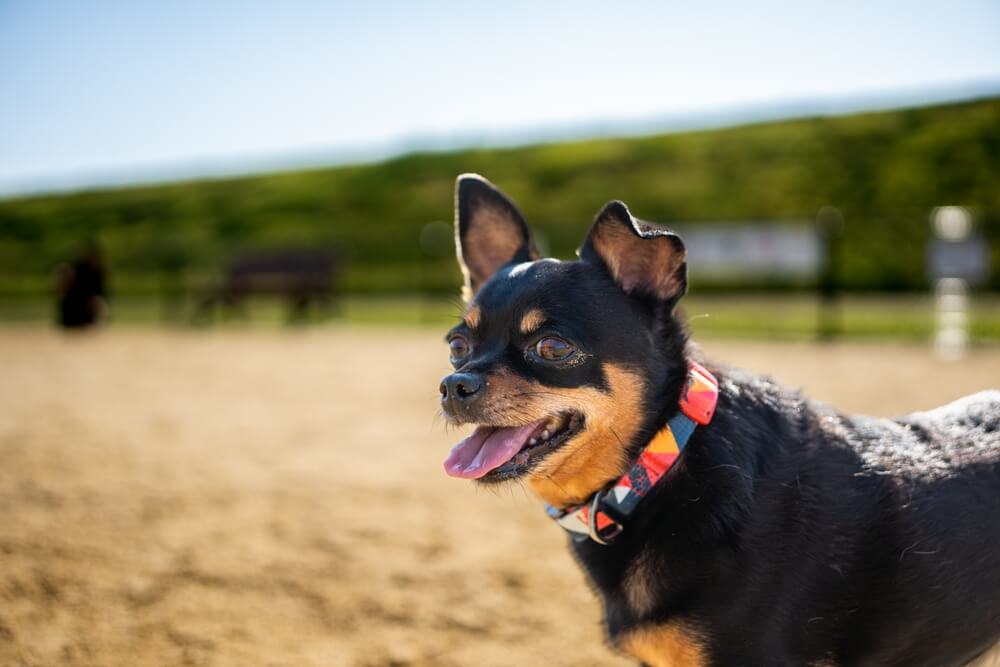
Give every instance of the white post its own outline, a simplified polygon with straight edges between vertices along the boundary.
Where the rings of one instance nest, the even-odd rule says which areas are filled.
[[[934,341],[934,348],[937,355],[941,360],[954,361],[964,357],[969,342],[968,323],[968,284],[964,278],[952,275],[937,275],[935,285],[936,330]],[[966,240],[971,234],[971,220],[967,210],[958,206],[941,206],[932,211],[932,225],[938,239],[947,242],[958,242]]]

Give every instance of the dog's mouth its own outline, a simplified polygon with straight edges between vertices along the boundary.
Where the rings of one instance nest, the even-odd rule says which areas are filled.
[[[575,412],[564,412],[526,425],[514,426],[479,425],[473,433],[454,446],[444,463],[445,472],[450,476],[490,482],[502,481],[515,478],[524,474],[582,430],[584,426],[584,416]]]

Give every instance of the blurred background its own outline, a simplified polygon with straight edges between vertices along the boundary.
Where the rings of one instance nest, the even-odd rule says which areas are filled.
[[[0,1],[0,530],[0,662],[7,664],[611,664],[616,659],[600,644],[599,611],[540,508],[517,489],[497,498],[444,479],[438,464],[455,438],[434,421],[437,379],[448,370],[441,335],[460,313],[451,221],[454,176],[471,170],[487,176],[520,203],[547,254],[571,258],[597,209],[608,199],[623,199],[638,217],[675,227],[688,242],[691,277],[683,314],[708,355],[772,374],[844,409],[886,415],[930,406],[994,385],[1000,373],[1000,7],[990,2],[717,3],[696,8],[662,3],[472,3],[70,3]]]

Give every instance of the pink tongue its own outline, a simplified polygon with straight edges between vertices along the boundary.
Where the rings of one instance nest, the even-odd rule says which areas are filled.
[[[510,460],[523,448],[531,436],[541,425],[541,421],[526,426],[501,428],[480,426],[470,435],[457,444],[444,462],[445,471],[449,476],[472,479],[479,478]]]

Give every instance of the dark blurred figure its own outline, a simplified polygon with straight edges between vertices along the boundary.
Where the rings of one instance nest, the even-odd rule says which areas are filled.
[[[97,243],[89,243],[72,263],[61,266],[57,275],[57,284],[59,324],[66,328],[82,328],[91,326],[102,320],[106,312],[106,287],[107,273]]]

